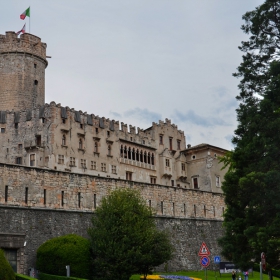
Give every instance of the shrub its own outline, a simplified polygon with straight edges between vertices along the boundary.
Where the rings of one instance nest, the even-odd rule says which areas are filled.
[[[0,249],[0,280],[15,280],[15,274],[11,266],[5,257],[4,252],[4,251]]]
[[[87,239],[80,236],[73,234],[63,236],[51,239],[47,241],[40,246],[37,251],[37,260],[36,265],[38,270],[44,273],[63,276],[66,276],[66,265],[70,265],[70,270],[71,276],[90,279],[90,243]]]

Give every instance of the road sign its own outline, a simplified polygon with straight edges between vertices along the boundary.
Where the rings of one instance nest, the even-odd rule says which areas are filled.
[[[210,251],[205,243],[206,242],[202,242],[202,244],[199,251],[198,255],[201,256],[208,256],[210,255]]]
[[[262,252],[261,255],[261,260],[262,270],[265,271],[266,267],[266,257],[264,252]]]
[[[200,260],[201,265],[204,267],[208,267],[210,263],[210,258],[209,260],[208,256],[203,256]]]
[[[220,263],[221,259],[220,261],[220,256],[214,256],[214,263]]]

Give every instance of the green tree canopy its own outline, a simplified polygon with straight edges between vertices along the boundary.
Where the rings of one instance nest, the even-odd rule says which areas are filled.
[[[159,231],[156,227],[155,221],[152,216],[152,211],[141,197],[139,193],[129,189],[120,189],[112,192],[109,196],[102,199],[101,206],[97,208],[95,214],[92,219],[92,226],[88,231],[91,240],[93,256],[93,265],[94,279],[111,279],[128,280],[132,274],[139,273],[147,275],[153,268],[165,262],[171,258],[171,253],[172,249],[168,234],[162,231]]]
[[[90,244],[89,240],[80,236],[73,234],[53,238],[47,241],[40,246],[37,251],[37,258],[36,265],[39,270],[44,273],[63,276],[66,276],[66,265],[70,265],[70,270],[71,276],[76,277],[90,279]]]
[[[11,266],[5,257],[4,252],[4,251],[0,249],[0,280],[15,280],[15,274]]]
[[[222,187],[224,192],[227,209],[224,215],[225,236],[219,240],[222,250],[222,254],[240,267],[245,269],[252,265],[252,261],[259,263],[261,251],[266,253],[268,263],[272,266],[279,265],[280,249],[280,152],[279,146],[280,136],[280,64],[278,60],[279,56],[280,22],[280,1],[268,0],[253,11],[246,13],[243,17],[245,23],[242,28],[250,37],[249,41],[242,42],[241,50],[246,53],[243,57],[243,61],[238,68],[238,72],[234,75],[242,78],[239,85],[240,95],[236,98],[241,102],[237,111],[238,126],[232,141],[235,146],[234,150],[228,154],[224,161],[230,167]]]

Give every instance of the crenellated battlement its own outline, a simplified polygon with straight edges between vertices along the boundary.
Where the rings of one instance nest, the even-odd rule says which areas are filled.
[[[22,34],[19,39],[16,33],[11,31],[7,31],[5,35],[0,35],[0,54],[3,53],[20,52],[28,54],[36,55],[41,58],[45,60],[47,66],[46,56],[46,52],[47,44],[40,41],[42,39],[34,35],[27,33]]]

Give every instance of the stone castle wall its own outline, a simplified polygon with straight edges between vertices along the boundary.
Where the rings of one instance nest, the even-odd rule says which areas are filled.
[[[54,237],[72,233],[87,237],[87,229],[91,224],[92,213],[79,211],[72,211],[40,209],[34,209],[26,207],[17,207],[0,205],[0,228],[2,232],[4,230],[10,234],[0,234],[1,238],[0,243],[1,247],[8,248],[14,237],[22,241],[17,245],[19,257],[18,272],[28,274],[29,268],[36,267],[36,252],[39,246],[46,241]],[[222,222],[217,220],[205,219],[161,217],[155,217],[158,228],[166,230],[169,232],[172,238],[172,243],[175,249],[172,260],[158,268],[157,271],[163,271],[196,270],[202,269],[198,252],[203,241],[206,243],[211,253],[210,259],[211,261],[210,269],[214,268],[214,262],[213,257],[220,254],[220,249],[217,243],[217,238],[222,237]],[[3,235],[5,235],[6,243],[3,243]],[[23,245],[26,241],[26,246]]]

